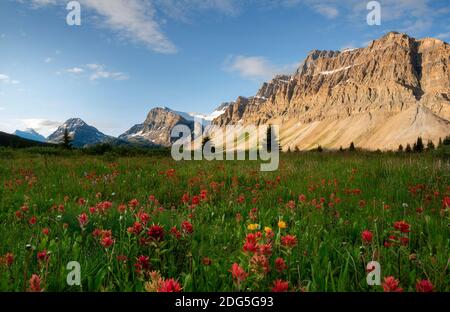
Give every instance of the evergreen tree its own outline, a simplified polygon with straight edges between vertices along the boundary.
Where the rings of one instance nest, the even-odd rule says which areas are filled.
[[[444,145],[443,144],[442,138],[439,138],[438,148],[440,148]]]
[[[445,138],[442,143],[444,145],[450,145],[450,136],[449,136],[445,137]]]
[[[320,144],[317,149],[318,152],[323,152],[323,149]]]
[[[432,140],[429,140],[427,144],[427,151],[431,151],[435,150],[435,146]]]
[[[402,144],[400,144],[398,148],[398,152],[403,152],[404,149]]]
[[[65,149],[71,149],[72,147],[72,142],[73,140],[71,136],[70,136],[67,128],[65,128],[61,144]]]
[[[412,149],[410,144],[408,143],[406,147],[405,152],[409,153],[412,152]]]
[[[423,152],[424,148],[424,145],[421,137],[418,137],[417,141],[414,145],[413,151],[419,153]]]
[[[341,145],[339,151],[342,152],[344,152],[344,150],[342,146]]]
[[[351,150],[351,152],[356,150],[354,143],[355,142],[351,142],[349,149],[350,152]]]

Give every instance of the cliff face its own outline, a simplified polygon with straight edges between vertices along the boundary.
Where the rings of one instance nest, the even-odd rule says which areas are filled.
[[[346,147],[353,141],[357,146],[369,149],[396,149],[400,144],[413,143],[420,135],[426,140],[436,141],[440,138],[450,134],[450,46],[442,41],[430,38],[418,40],[399,33],[392,32],[379,39],[371,42],[368,47],[344,51],[312,51],[293,75],[278,76],[262,86],[254,98],[238,98],[223,114],[213,121],[213,125],[222,126],[230,124],[279,124],[281,128],[281,144],[284,149],[291,148],[310,149],[321,145],[328,148]]]

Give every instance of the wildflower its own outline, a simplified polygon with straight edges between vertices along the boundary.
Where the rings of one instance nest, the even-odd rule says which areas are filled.
[[[243,249],[245,252],[249,252],[254,253],[257,251],[257,246],[254,242],[246,241],[244,244]]]
[[[83,213],[78,216],[78,219],[81,229],[84,229],[87,224],[88,224],[89,220],[89,219],[86,213]]]
[[[368,230],[364,230],[361,235],[362,239],[364,243],[371,243],[373,238],[373,234],[372,232]]]
[[[290,209],[294,209],[296,205],[294,201],[292,200],[290,200],[286,205],[286,207]]]
[[[47,261],[49,259],[49,255],[47,251],[45,250],[41,251],[43,252],[38,252],[37,254],[37,258],[39,262],[43,261]]]
[[[301,196],[300,194],[298,198],[299,202],[300,202],[304,203],[306,200],[306,196],[303,194],[301,194]]]
[[[258,229],[259,228],[259,224],[255,224],[257,223],[253,224],[249,224],[247,227],[248,230],[250,231],[254,231]]]
[[[101,238],[101,244],[104,248],[108,248],[112,246],[113,245],[115,241],[109,236],[105,236],[102,240]]]
[[[202,261],[202,263],[206,266],[210,266],[212,264],[212,260],[208,257],[204,257]]]
[[[127,208],[127,205],[123,204],[120,204],[118,207],[119,214],[120,212],[121,214],[125,212],[126,212]]]
[[[250,262],[253,271],[258,272],[260,272],[261,269],[263,274],[267,274],[270,271],[269,264],[268,260],[266,256],[262,255],[254,254],[250,261]]]
[[[134,222],[134,223],[132,227],[128,227],[127,232],[131,234],[139,235],[142,231],[143,229],[142,224],[138,222]]]
[[[158,292],[181,292],[182,290],[182,289],[179,283],[173,279],[170,279],[163,281],[161,285],[158,289]]]
[[[240,213],[236,213],[236,214],[235,218],[237,223],[240,223],[242,220],[243,219],[241,214]]]
[[[275,260],[275,264],[276,270],[280,273],[287,269],[287,266],[285,260],[282,258],[280,257]]]
[[[294,247],[297,243],[297,241],[296,236],[288,235],[281,237],[281,241],[282,245],[290,248]]]
[[[272,253],[272,245],[270,244],[262,244],[258,246],[258,253],[262,255],[270,256]]]
[[[442,202],[443,209],[444,208],[450,208],[450,196],[445,196]]]
[[[181,235],[181,234],[178,230],[176,226],[175,226],[171,228],[170,233],[171,234],[177,239],[180,239]]]
[[[41,286],[41,278],[38,276],[40,275],[33,274],[29,281],[29,289],[27,289],[31,292],[40,292],[42,291]]]
[[[398,230],[403,233],[409,233],[410,231],[410,225],[404,221],[398,221],[394,223],[394,227],[397,231]]]
[[[238,265],[240,264],[234,263],[231,268],[230,271],[232,274],[234,281],[238,283],[245,281],[248,275],[243,268]]]
[[[157,240],[155,241],[163,240],[164,236],[164,230],[162,226],[158,225],[153,225],[149,228],[148,233],[148,234],[152,240]]]
[[[86,201],[84,198],[79,198],[78,201],[78,205],[81,206],[85,205]]]
[[[433,292],[433,284],[428,280],[422,280],[418,282],[417,281],[416,288],[417,292]]]
[[[134,208],[133,209],[137,207],[138,205],[139,207],[139,201],[137,199],[133,199],[129,201],[129,204],[130,208]]]
[[[49,234],[49,228],[44,228],[42,231],[43,234],[48,236]]]
[[[285,222],[281,220],[278,222],[278,225],[279,229],[286,229],[287,227],[286,222]]]
[[[142,255],[137,258],[137,262],[134,264],[136,273],[141,274],[143,270],[148,270],[150,266],[149,259],[149,257],[147,256]]]
[[[409,238],[405,237],[400,237],[400,241],[401,245],[406,246],[407,246],[409,242]]]
[[[37,220],[38,219],[34,216],[32,216],[29,220],[29,224],[32,225],[36,224]]]
[[[279,280],[274,281],[273,285],[272,292],[287,292],[289,287],[289,282],[278,279]]]
[[[383,281],[382,286],[384,290],[384,292],[403,292],[403,288],[399,288],[399,281],[392,276],[389,276],[384,278],[384,283]]]
[[[193,228],[192,224],[188,221],[183,221],[181,227],[184,232],[188,234],[192,234],[193,232]]]

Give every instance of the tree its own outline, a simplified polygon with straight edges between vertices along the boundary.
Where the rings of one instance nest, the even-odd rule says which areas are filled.
[[[442,138],[439,138],[438,148],[440,148],[444,145],[443,144]]]
[[[73,139],[70,135],[67,128],[65,128],[61,144],[65,149],[71,149],[72,147],[72,143]]]
[[[273,148],[272,143],[276,143],[274,144],[278,146],[279,151],[282,151],[282,148],[280,144],[279,143],[278,136],[277,138],[276,133],[274,133],[272,129],[272,125],[268,125],[266,132],[266,136],[265,143],[266,141],[267,152],[271,153]]]
[[[400,144],[398,148],[398,152],[403,152],[404,149],[402,144]]]
[[[349,149],[350,152],[351,150],[351,152],[356,150],[354,143],[355,142],[351,142]]]
[[[450,136],[446,136],[448,137],[444,137],[446,138],[444,139],[442,144],[445,145],[450,145]]]
[[[322,149],[321,145],[318,145],[317,151],[319,152],[323,152],[323,147]]]
[[[344,150],[342,146],[341,145],[339,151],[342,152],[344,152]]]
[[[408,143],[406,147],[405,152],[409,153],[412,152],[412,149],[410,144]]]
[[[417,142],[414,144],[413,151],[419,153],[423,152],[424,148],[424,145],[421,137],[418,137]]]
[[[300,152],[300,148],[297,146],[295,146],[295,152]]]
[[[435,150],[435,146],[432,140],[429,140],[427,144],[427,148],[426,149],[427,151],[431,151]]]

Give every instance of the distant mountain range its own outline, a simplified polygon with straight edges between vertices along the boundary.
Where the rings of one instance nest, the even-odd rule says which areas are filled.
[[[209,125],[213,119],[221,115],[230,103],[223,103],[211,114],[209,115],[176,111],[166,107],[158,107],[150,110],[145,121],[141,124],[137,124],[121,135],[117,138],[104,134],[96,128],[88,124],[79,118],[71,118],[58,127],[56,131],[46,138],[33,129],[28,129],[24,131],[16,130],[14,135],[29,140],[57,144],[62,142],[65,130],[67,129],[69,135],[72,139],[72,145],[77,148],[90,146],[103,143],[110,143],[114,145],[131,145],[148,147],[159,146],[170,146],[173,140],[170,136],[172,128],[179,124],[183,124],[193,128],[195,118],[202,121],[203,125]]]
[[[394,31],[372,42],[367,47],[337,51],[311,51],[294,74],[280,75],[263,84],[254,97],[238,97],[235,102],[221,104],[211,115],[180,112],[164,107],[151,109],[144,122],[135,125],[117,138],[104,134],[79,118],[69,119],[47,138],[47,142],[60,143],[66,128],[73,139],[74,146],[81,147],[107,142],[114,144],[128,144],[150,146],[170,146],[173,142],[170,133],[175,125],[182,124],[192,128],[195,117],[203,119],[203,125],[210,125],[208,135],[215,141],[215,131],[229,125],[280,125],[280,145],[284,150],[293,149],[309,150],[320,147],[332,149],[346,148],[353,142],[358,147],[371,150],[397,149],[399,145],[411,144],[420,136],[426,141],[430,140],[436,142],[450,134],[450,46],[445,42],[434,38],[416,39]],[[18,136],[42,142],[44,138],[33,130],[15,131]]]

